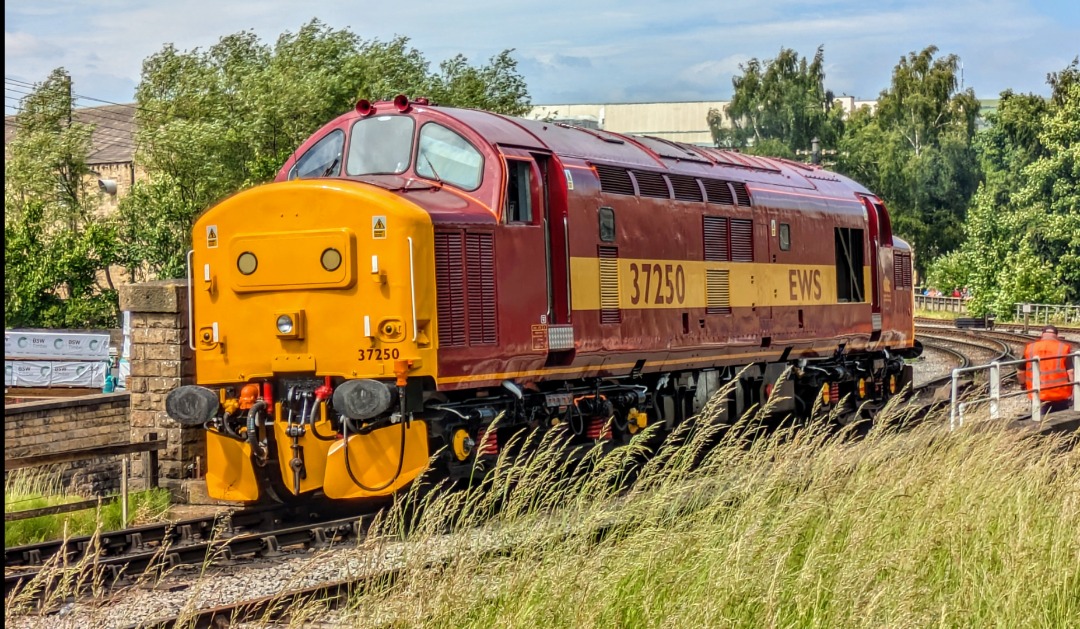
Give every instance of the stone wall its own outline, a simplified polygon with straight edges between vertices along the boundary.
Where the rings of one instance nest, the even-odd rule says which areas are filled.
[[[165,399],[168,393],[182,384],[194,384],[194,356],[188,345],[188,321],[186,281],[168,280],[119,286],[120,309],[131,313],[131,372],[126,384],[130,397],[130,441],[144,441],[148,433],[154,432],[167,440],[166,449],[159,453],[160,484],[183,496],[183,479],[201,476],[200,470],[195,469],[197,460],[205,460],[205,445],[201,429],[185,429],[167,417],[165,410]],[[147,454],[134,454],[133,475],[138,478],[145,477],[144,464]]]
[[[126,392],[83,396],[68,399],[26,402],[5,406],[5,459],[42,455],[61,451],[127,443],[129,439],[130,427],[128,419],[129,396]],[[68,491],[87,496],[102,496],[119,491],[121,457],[108,457],[53,466],[43,473],[59,475],[63,487]]]

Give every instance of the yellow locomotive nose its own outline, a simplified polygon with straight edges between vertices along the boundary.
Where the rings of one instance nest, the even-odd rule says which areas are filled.
[[[390,378],[395,360],[410,360],[417,369],[434,368],[433,348],[435,312],[433,235],[429,214],[392,192],[357,182],[334,180],[304,180],[264,185],[238,194],[205,213],[195,225],[192,261],[195,348],[198,378],[201,383],[232,383],[287,373],[306,372],[350,378]]]
[[[323,179],[268,184],[239,193],[206,212],[195,224],[191,257],[192,336],[198,384],[223,391],[244,389],[253,381],[277,382],[277,401],[265,396],[260,416],[234,434],[207,430],[208,492],[215,498],[256,501],[261,495],[256,462],[267,463],[266,443],[272,443],[287,490],[297,494],[322,489],[328,496],[339,498],[385,495],[410,482],[428,463],[427,425],[417,421],[358,434],[336,434],[327,417],[327,400],[291,397],[294,390],[282,383],[324,378],[329,391],[333,377],[394,388],[410,378],[435,376],[436,309],[433,232],[430,216],[403,197],[381,188],[353,181]],[[236,413],[240,401],[222,407],[228,416]]]

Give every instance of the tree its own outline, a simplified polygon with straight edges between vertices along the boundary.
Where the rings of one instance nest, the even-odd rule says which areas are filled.
[[[986,177],[974,199],[964,229],[966,238],[959,250],[933,263],[930,280],[939,284],[947,276],[972,287],[974,298],[970,308],[977,313],[994,312],[1000,315],[1012,314],[1015,302],[1049,303],[1080,302],[1080,87],[1078,59],[1064,70],[1047,76],[1053,92],[1050,100],[1034,95],[1020,95],[1007,91],[1001,94],[998,111],[988,116],[989,128],[979,133],[976,145]]]
[[[525,80],[517,72],[517,62],[510,56],[511,50],[505,50],[490,59],[488,65],[478,68],[469,66],[465,56],[459,55],[440,64],[440,72],[432,77],[432,94],[434,102],[488,110],[515,116],[522,116],[531,109]]]
[[[973,143],[980,104],[971,88],[960,92],[957,77],[959,59],[954,55],[935,57],[938,48],[931,46],[918,53],[910,52],[894,69],[890,88],[881,92],[875,112],[866,111],[851,117],[840,146],[839,170],[859,181],[883,197],[891,213],[894,230],[912,243],[919,253],[919,271],[924,273],[926,262],[956,248],[963,238],[962,227],[966,209],[979,184],[980,170]]]
[[[139,109],[139,157],[150,179],[135,186],[131,195],[120,202],[128,263],[145,274],[168,276],[182,275],[192,219],[200,212],[228,194],[271,180],[287,157],[319,127],[353,106],[358,98],[381,99],[401,94],[425,96],[442,105],[488,108],[501,113],[520,114],[528,110],[528,93],[509,50],[494,56],[487,66],[473,67],[460,55],[443,63],[438,74],[432,73],[424,56],[402,36],[387,42],[363,40],[348,30],[334,30],[313,19],[294,33],[283,33],[272,46],[262,43],[251,31],[228,35],[206,50],[179,51],[170,45],[145,60],[137,97]]]
[[[717,146],[746,149],[758,154],[794,157],[796,151],[810,148],[812,139],[818,137],[825,146],[834,146],[842,130],[842,111],[833,104],[833,94],[824,88],[824,48],[819,46],[812,60],[799,56],[794,50],[783,48],[776,58],[763,62],[755,58],[739,66],[743,74],[733,77],[734,94],[726,112],[732,127],[723,127],[724,114],[716,110],[709,111],[708,122]]]
[[[92,126],[72,121],[72,100],[69,75],[59,67],[24,99],[14,122],[17,131],[6,152],[5,165],[5,315],[7,327],[113,327],[117,321],[116,291],[99,287],[96,276],[117,259],[115,225],[95,216],[97,193],[88,190],[87,179],[90,172],[85,160],[89,150]]]

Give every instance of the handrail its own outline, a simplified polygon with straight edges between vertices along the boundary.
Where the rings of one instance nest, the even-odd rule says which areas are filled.
[[[193,286],[194,280],[192,272],[192,257],[195,250],[192,249],[187,252],[186,259],[187,296],[188,298],[187,308],[188,312],[188,345],[191,350],[195,350],[194,337],[193,300]]]
[[[117,455],[122,455],[141,452],[154,452],[164,450],[167,445],[166,440],[155,440],[150,441],[125,443],[62,451],[45,454],[5,459],[4,468],[5,472],[28,467],[71,462]]]
[[[1042,421],[1041,410],[1042,405],[1041,396],[1042,387],[1041,378],[1041,357],[1000,362],[996,361],[982,365],[952,369],[952,375],[950,405],[950,431],[963,425],[963,409],[967,406],[986,401],[990,402],[990,419],[1000,419],[999,401],[1003,399],[1034,393],[1031,400],[1031,419],[1036,422]],[[959,398],[959,376],[965,373],[972,373],[982,370],[989,370],[989,395],[961,402]],[[1001,367],[1031,364],[1031,386],[1008,394],[1001,394]],[[1060,386],[1073,385],[1073,410],[1080,410],[1080,351],[1058,356],[1066,359],[1071,358],[1074,379]]]
[[[148,488],[158,487],[158,452],[166,449],[167,440],[158,440],[156,432],[150,432],[145,442],[133,442],[62,451],[39,455],[5,459],[4,464],[5,472],[22,468],[70,462],[142,452],[148,452],[146,464],[146,479]],[[94,499],[29,510],[9,512],[5,513],[5,522],[58,514],[92,508],[100,504],[100,499]],[[122,527],[127,527],[128,515],[127,499],[128,495],[128,459],[124,457],[121,461],[121,484],[119,496],[108,496],[109,499],[119,497],[121,504],[121,519]]]
[[[408,236],[409,254],[410,285],[412,316],[412,330],[413,332],[412,341],[416,342],[418,335],[416,309],[415,286],[414,258],[413,249],[413,238]]]

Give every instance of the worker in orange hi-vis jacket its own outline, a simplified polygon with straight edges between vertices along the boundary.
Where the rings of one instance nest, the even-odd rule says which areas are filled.
[[[1029,360],[1038,357],[1040,372],[1040,399],[1042,403],[1040,415],[1050,412],[1065,410],[1069,408],[1073,388],[1070,384],[1076,374],[1069,368],[1067,356],[1072,350],[1070,345],[1060,340],[1055,326],[1048,325],[1043,329],[1040,339],[1025,346],[1024,359]],[[1025,364],[1020,374],[1021,384],[1030,392],[1029,397],[1034,400],[1034,396],[1030,362]]]

